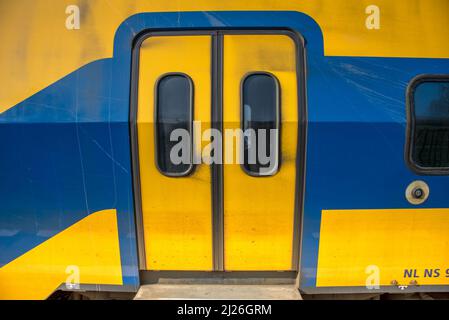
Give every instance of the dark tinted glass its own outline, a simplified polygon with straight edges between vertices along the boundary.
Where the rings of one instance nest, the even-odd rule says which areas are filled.
[[[447,81],[434,81],[422,82],[416,86],[412,99],[413,103],[413,113],[414,119],[412,155],[412,159],[418,166],[426,168],[440,168],[449,167],[449,80]]]
[[[279,115],[279,93],[278,82],[272,75],[266,74],[251,74],[245,78],[242,88],[242,108],[244,139],[244,167],[247,172],[252,175],[271,175],[277,172],[278,167]]]
[[[157,163],[160,170],[165,174],[174,176],[185,175],[189,173],[192,168],[191,154],[192,148],[191,138],[192,122],[192,84],[190,79],[184,75],[175,74],[165,76],[159,80],[157,86],[156,117],[156,127]],[[180,142],[182,138],[177,135],[177,140],[170,142],[170,136],[175,129],[181,129],[188,133],[188,147],[179,149],[177,160],[181,158],[189,160],[179,163],[170,158],[170,153],[173,147]],[[181,154],[186,151],[189,154]]]

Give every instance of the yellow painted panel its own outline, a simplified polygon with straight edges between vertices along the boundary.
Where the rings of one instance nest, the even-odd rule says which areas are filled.
[[[131,0],[16,0],[14,1],[0,1],[0,36],[2,43],[0,50],[0,112],[4,111],[71,72],[92,61],[112,56],[114,35],[120,24],[132,15],[143,12],[214,11],[296,11],[305,13],[318,23],[323,33],[325,55],[335,56],[411,57],[434,58],[449,58],[449,43],[446,38],[449,33],[449,21],[446,16],[449,11],[449,1],[445,0],[355,0],[244,0],[203,0],[187,1],[183,0],[165,1]],[[81,22],[79,30],[67,30],[65,24],[68,16],[65,11],[68,5],[78,5],[80,9]],[[365,12],[366,7],[375,4],[380,8],[380,30],[370,30],[366,28],[365,21],[368,16]]]
[[[93,213],[44,242],[7,264],[0,269],[0,299],[45,299],[61,285],[67,281],[71,271],[77,266],[79,273],[79,284],[99,284],[122,285],[122,275],[116,209],[110,209]]]
[[[154,90],[157,79],[162,75],[169,72],[181,72],[191,76],[194,88],[194,120],[201,121],[203,131],[210,128],[211,100],[211,36],[155,36],[143,41],[140,52],[138,114],[138,137],[145,247],[147,268],[153,270],[212,270],[212,229],[211,196],[211,178],[209,166],[204,164],[197,165],[194,173],[186,177],[168,177],[161,174],[155,165],[154,124]],[[201,145],[197,144],[195,150],[196,154],[201,154]]]
[[[379,267],[379,285],[390,285],[394,279],[401,285],[409,285],[411,280],[416,280],[419,285],[449,285],[449,209],[390,209],[376,210],[322,210],[317,276],[317,287],[334,286],[365,286],[368,276],[373,275],[374,268],[369,266]],[[406,276],[406,270],[413,276]],[[429,276],[431,270],[432,276]]]
[[[246,73],[256,71],[263,71],[272,73],[279,80],[281,97],[281,153],[280,170],[276,175],[268,177],[252,177],[246,174],[238,164],[224,164],[224,264],[226,270],[292,270],[292,253],[296,165],[295,167],[297,139],[297,99],[296,54],[294,41],[286,35],[224,35],[224,71],[223,84],[224,88],[223,115],[225,129],[240,128],[240,83]],[[238,151],[234,143],[234,156]]]

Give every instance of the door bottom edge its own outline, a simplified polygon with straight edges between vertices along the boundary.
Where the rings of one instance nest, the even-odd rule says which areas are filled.
[[[141,270],[140,273],[140,280],[141,284],[153,284],[157,283],[164,284],[230,284],[234,285],[239,284],[291,284],[295,284],[298,275],[298,271],[163,271]]]

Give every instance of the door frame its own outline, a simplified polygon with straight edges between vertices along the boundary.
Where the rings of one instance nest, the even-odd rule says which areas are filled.
[[[131,151],[131,167],[136,235],[139,270],[146,270],[146,261],[143,222],[139,156],[138,149],[137,113],[138,103],[139,55],[141,45],[148,37],[156,36],[210,35],[212,43],[211,83],[211,119],[212,123],[211,128],[217,129],[222,133],[223,103],[223,87],[222,83],[223,71],[223,35],[264,35],[268,34],[289,36],[295,42],[296,61],[298,120],[295,189],[292,256],[292,270],[299,272],[301,252],[305,183],[307,128],[306,63],[305,40],[297,31],[287,28],[210,28],[206,29],[155,29],[145,30],[135,36],[132,46],[129,121],[129,127]],[[224,271],[224,240],[223,219],[224,215],[223,204],[223,164],[211,164],[212,209],[213,265],[213,271]]]

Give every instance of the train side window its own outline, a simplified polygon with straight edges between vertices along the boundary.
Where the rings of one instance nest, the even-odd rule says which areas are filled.
[[[408,127],[408,158],[413,168],[420,173],[435,174],[449,174],[449,75],[447,76],[423,76],[416,79],[412,82],[409,88],[408,99],[409,116]]]
[[[169,176],[186,176],[193,170],[192,149],[193,93],[193,82],[187,75],[178,73],[171,73],[162,76],[156,83],[155,97],[155,121],[156,163],[159,170],[162,174]],[[189,144],[182,147],[175,147],[181,140]],[[174,151],[173,156],[170,154]]]
[[[280,93],[279,82],[273,75],[262,72],[256,72],[246,75],[242,82],[241,93],[241,111],[244,149],[243,170],[248,174],[252,176],[269,176],[277,173],[279,165],[280,108]]]

